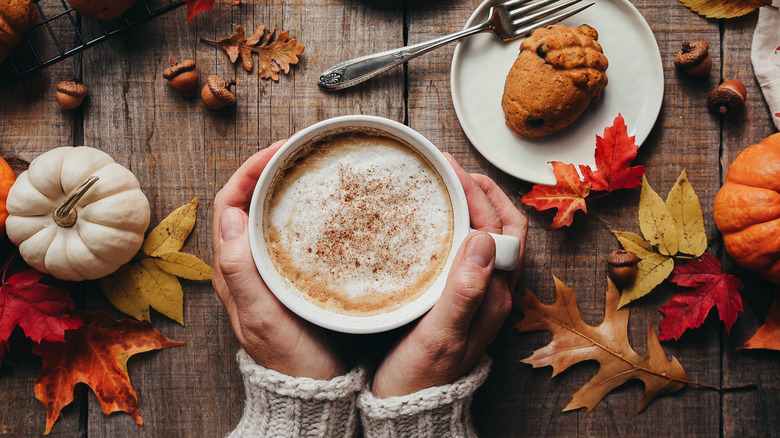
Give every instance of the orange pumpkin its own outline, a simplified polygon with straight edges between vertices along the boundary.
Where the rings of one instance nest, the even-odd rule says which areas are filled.
[[[8,216],[8,213],[6,209],[6,202],[9,191],[15,180],[14,172],[6,161],[0,157],[0,237],[5,235],[5,223]]]
[[[774,283],[780,284],[780,133],[776,133],[742,151],[730,166],[723,185],[715,197],[713,211],[717,228],[721,231],[727,253],[740,265],[759,274]]]

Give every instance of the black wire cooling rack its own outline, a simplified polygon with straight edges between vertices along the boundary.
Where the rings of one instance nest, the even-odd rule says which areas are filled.
[[[120,19],[112,22],[104,22],[83,18],[73,10],[66,0],[33,0],[39,14],[37,23],[28,31],[9,57],[0,66],[0,86],[47,67],[100,43],[136,25],[166,13],[184,4],[182,0],[138,0],[128,12]]]

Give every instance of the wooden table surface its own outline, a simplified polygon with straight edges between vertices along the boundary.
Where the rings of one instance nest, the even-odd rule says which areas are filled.
[[[325,93],[315,85],[320,72],[337,61],[435,37],[461,29],[479,0],[418,0],[244,1],[236,8],[227,0],[218,0],[213,10],[187,22],[185,8],[179,8],[35,74],[0,88],[0,155],[29,161],[53,147],[84,144],[104,150],[135,173],[150,201],[153,225],[196,195],[201,196],[197,225],[184,249],[212,264],[210,216],[214,195],[244,159],[273,142],[324,118],[354,113],[378,115],[406,123],[455,156],[467,170],[491,175],[529,219],[525,268],[520,287],[532,290],[549,303],[554,297],[553,274],[575,289],[585,321],[595,325],[602,320],[606,282],[605,256],[619,245],[609,230],[639,231],[636,215],[640,189],[620,191],[589,205],[589,215],[578,215],[572,227],[547,232],[553,214],[525,206],[519,201],[532,185],[500,172],[477,153],[462,131],[452,105],[449,80],[453,46],[442,48],[365,84],[337,93]],[[551,368],[534,369],[519,362],[550,339],[549,335],[520,333],[511,326],[521,317],[513,313],[490,349],[495,364],[487,382],[477,393],[472,411],[481,437],[664,436],[777,436],[780,432],[780,353],[773,351],[736,351],[764,321],[774,287],[735,265],[725,253],[712,217],[712,203],[728,165],[741,150],[776,131],[750,65],[750,42],[758,14],[725,21],[708,20],[683,7],[678,0],[630,0],[652,27],[663,60],[665,89],[663,108],[635,163],[643,165],[654,188],[664,195],[685,168],[702,204],[710,249],[745,285],[744,310],[728,336],[713,312],[701,328],[686,333],[680,341],[663,343],[665,352],[678,358],[691,380],[717,386],[758,385],[756,390],[723,393],[691,387],[656,399],[643,413],[634,413],[644,387],[636,380],[608,394],[593,411],[561,412],[572,396],[598,370],[595,361],[579,365],[551,379]],[[233,428],[241,417],[244,393],[234,357],[238,347],[226,313],[209,283],[184,281],[185,327],[153,312],[152,322],[163,334],[187,345],[132,357],[127,368],[139,398],[144,427],[139,427],[124,413],[104,416],[93,392],[80,384],[74,403],[64,409],[51,436],[97,436],[219,437]],[[237,24],[285,29],[307,47],[299,64],[277,82],[266,81],[231,64],[223,52],[198,38],[216,39],[230,35]],[[41,363],[24,338],[16,335],[0,370],[0,436],[36,436],[44,431],[45,409],[34,397],[33,384]],[[171,92],[161,74],[171,58],[196,59],[200,73],[237,78],[237,106],[218,112],[207,110],[198,98],[185,99]],[[725,122],[705,110],[706,94],[723,79],[740,79],[748,86],[748,105],[743,116]],[[644,353],[647,322],[659,323],[658,308],[675,294],[672,287],[663,286],[631,306],[629,337],[636,350]],[[672,59],[683,40],[709,41],[715,66],[709,78],[695,80],[676,71]],[[65,112],[55,102],[55,83],[81,75],[91,94],[81,110]],[[78,305],[91,309],[113,308],[94,286],[87,284]],[[41,0],[41,5],[56,3],[60,0]]]

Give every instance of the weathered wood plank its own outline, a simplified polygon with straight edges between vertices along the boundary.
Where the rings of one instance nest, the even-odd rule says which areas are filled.
[[[0,87],[0,156],[7,160],[19,159],[22,166],[42,153],[59,146],[73,145],[74,139],[77,135],[76,124],[80,123],[81,111],[66,112],[61,109],[55,98],[57,81],[74,78],[78,71],[76,59],[69,59],[45,70]],[[24,337],[18,328],[11,338],[10,349],[0,367],[0,421],[0,436],[31,436],[40,435],[44,432],[46,416],[45,407],[34,397],[34,382],[40,367],[40,359],[31,352],[32,342]],[[70,437],[79,435],[82,409],[85,405],[83,387],[76,392],[76,401],[66,409],[67,417],[60,420],[50,435],[54,437]],[[6,237],[2,247],[11,246]],[[62,30],[62,26],[53,25],[55,30]],[[50,5],[46,4],[45,13],[50,10]],[[40,53],[45,57],[52,54]],[[44,40],[41,36],[35,40]]]
[[[757,389],[723,394],[722,408],[723,426],[723,436],[758,435],[773,436],[780,427],[776,408],[780,400],[780,382],[775,378],[777,374],[778,352],[762,350],[736,350],[752,336],[765,319],[776,287],[735,264],[721,245],[719,249],[728,269],[744,282],[743,304],[744,309],[729,336],[723,338],[723,387],[734,387],[749,384],[757,385]],[[722,131],[723,135],[722,156],[722,176],[725,177],[728,167],[737,155],[747,147],[758,142],[776,131],[771,121],[772,117],[754,75],[750,56],[753,31],[759,13],[753,12],[745,17],[726,21],[724,36],[722,80],[735,79],[741,80],[748,88],[745,113],[724,121]]]

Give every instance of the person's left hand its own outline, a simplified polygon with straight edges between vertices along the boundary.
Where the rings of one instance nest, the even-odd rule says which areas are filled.
[[[243,348],[256,363],[294,377],[308,377],[325,380],[344,374],[346,370],[345,360],[332,338],[333,333],[304,321],[284,306],[270,291],[256,269],[249,245],[248,227],[249,219],[247,214],[256,183],[267,163],[285,141],[280,141],[250,157],[235,173],[216,196],[213,209],[213,245],[215,264],[213,284],[229,315],[235,334]]]
[[[472,227],[478,231],[467,236],[457,253],[441,297],[429,312],[391,348],[377,369],[372,386],[372,393],[379,398],[404,395],[426,388],[451,383],[470,371],[495,337],[511,309],[511,291],[517,282],[522,263],[522,253],[517,268],[509,272],[494,272],[495,254],[495,242],[487,232],[499,233],[519,237],[524,253],[527,220],[515,207],[503,191],[488,177],[478,174],[470,175],[457,164],[451,156],[447,156],[464,188],[469,206]]]

